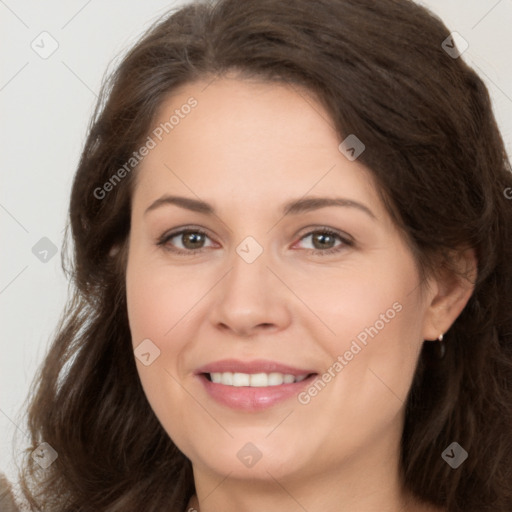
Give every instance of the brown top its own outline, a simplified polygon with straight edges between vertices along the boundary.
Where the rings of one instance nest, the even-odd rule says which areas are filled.
[[[12,493],[11,486],[9,482],[6,478],[4,474],[0,473],[0,511],[3,512],[20,512],[20,511],[15,502]]]

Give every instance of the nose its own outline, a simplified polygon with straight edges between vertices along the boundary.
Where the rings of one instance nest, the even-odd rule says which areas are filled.
[[[210,312],[210,319],[215,328],[242,337],[251,337],[263,332],[274,333],[284,329],[289,325],[291,320],[290,307],[292,294],[279,277],[275,268],[270,269],[265,251],[254,261],[250,264],[237,254],[233,256],[230,269],[218,285],[213,301],[214,305]]]

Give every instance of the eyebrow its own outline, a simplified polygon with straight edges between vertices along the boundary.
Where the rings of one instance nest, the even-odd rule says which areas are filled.
[[[304,213],[318,209],[331,206],[355,208],[365,213],[376,220],[375,214],[366,206],[360,202],[345,198],[334,198],[313,197],[309,198],[302,198],[284,203],[282,211],[283,216],[294,215]],[[214,207],[208,203],[200,200],[182,196],[164,195],[156,200],[145,210],[144,215],[164,205],[175,205],[185,209],[207,215],[216,215]]]

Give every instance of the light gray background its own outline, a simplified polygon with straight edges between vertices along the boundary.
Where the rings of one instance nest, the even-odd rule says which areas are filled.
[[[0,78],[1,138],[3,144],[1,156],[0,222],[2,241],[2,262],[0,266],[0,309],[2,333],[0,359],[0,469],[11,479],[15,479],[13,435],[17,428],[20,441],[24,442],[23,404],[36,369],[43,359],[66,299],[67,284],[60,265],[61,248],[72,179],[84,140],[87,127],[105,71],[112,68],[111,61],[129,48],[149,25],[170,8],[187,2],[152,0],[121,2],[91,0],[45,1],[0,0],[1,44]],[[512,68],[510,64],[512,8],[512,0],[426,0],[419,2],[439,15],[451,30],[459,32],[470,44],[462,58],[475,67],[488,86],[492,96],[497,117],[510,155],[512,151]],[[43,237],[48,237],[60,251],[45,264],[35,257],[31,248]],[[49,49],[50,40],[41,41],[43,31],[47,31],[58,43],[58,49],[47,59],[41,58],[31,47],[32,42]]]

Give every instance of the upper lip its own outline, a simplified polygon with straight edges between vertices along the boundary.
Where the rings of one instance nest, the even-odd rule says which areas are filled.
[[[222,373],[226,372],[254,374],[255,373],[270,373],[275,372],[285,374],[290,374],[296,377],[303,375],[308,375],[315,372],[310,369],[302,369],[294,367],[274,361],[259,359],[261,360],[243,361],[232,359],[226,359],[207,364],[197,369],[195,374],[210,373]]]

